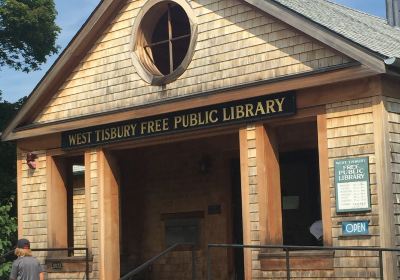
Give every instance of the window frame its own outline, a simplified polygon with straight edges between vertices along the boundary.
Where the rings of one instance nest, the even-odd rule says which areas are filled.
[[[179,251],[190,251],[194,248],[195,250],[199,250],[203,245],[204,240],[203,235],[203,229],[204,211],[194,211],[190,212],[165,213],[161,214],[161,219],[163,226],[164,235],[163,235],[165,247],[173,246],[167,242],[167,221],[176,221],[180,220],[185,221],[191,220],[196,221],[198,233],[197,234],[197,239],[198,239],[196,243],[193,247],[189,245],[178,246],[176,250]]]
[[[146,82],[152,85],[163,85],[175,81],[178,77],[182,75],[189,65],[194,54],[198,31],[198,26],[197,19],[189,3],[184,0],[150,0],[142,7],[134,21],[131,39],[131,58],[138,75]],[[174,69],[173,71],[166,75],[159,72],[157,68],[151,71],[145,66],[143,61],[149,60],[144,51],[146,44],[143,30],[148,19],[146,21],[146,16],[149,11],[159,3],[172,3],[181,7],[188,17],[190,26],[190,41],[186,55],[179,66]],[[145,63],[149,65],[149,62]]]

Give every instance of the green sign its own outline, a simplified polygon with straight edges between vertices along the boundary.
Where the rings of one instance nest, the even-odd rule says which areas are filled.
[[[275,117],[292,115],[296,113],[296,97],[294,92],[286,92],[278,94],[269,95],[246,99],[186,110],[173,112],[154,116],[113,123],[64,132],[62,134],[62,148],[66,149],[71,148],[78,148],[131,140],[152,136],[167,134],[233,124],[258,121]]]
[[[336,210],[338,213],[347,212],[371,211],[370,193],[369,172],[369,166],[368,157],[363,157],[359,158],[334,160],[335,176],[336,200]]]
[[[346,221],[342,222],[342,235],[345,236],[350,236],[365,235],[369,235],[369,229],[368,224],[369,226],[369,221],[365,220],[361,221]]]

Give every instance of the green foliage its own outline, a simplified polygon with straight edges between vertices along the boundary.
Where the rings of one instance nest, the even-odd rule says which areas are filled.
[[[11,142],[0,142],[0,153],[1,157],[0,164],[0,202],[7,200],[12,196],[16,194],[16,148],[15,143]],[[10,103],[6,101],[0,101],[0,132],[4,129],[8,123],[16,113],[21,106],[21,101],[14,103]]]
[[[46,56],[57,53],[56,39],[61,29],[55,23],[55,19],[57,14],[53,0],[0,0],[0,67],[6,66],[26,72],[39,69],[39,65],[46,62]]]
[[[14,197],[12,197],[6,202],[0,204],[0,255],[4,255],[5,253],[9,252],[15,242],[16,237],[15,234],[17,229],[17,225],[16,218],[12,217],[11,213],[13,208]],[[0,265],[0,279],[8,279],[9,272],[11,267],[11,262],[7,262]],[[4,260],[0,259],[0,263]]]
[[[55,24],[56,12],[53,0],[0,0],[0,67],[8,66],[16,70],[27,72],[34,70],[38,70],[40,64],[46,63],[46,56],[57,53],[58,49],[55,42],[61,29]],[[0,256],[8,252],[16,241],[17,222],[16,219],[16,209],[13,203],[16,192],[16,150],[15,143],[9,142],[0,142]],[[15,103],[10,103],[1,99],[1,89],[0,92],[0,132],[3,131],[16,112],[22,105],[25,99],[24,98]],[[3,260],[0,259],[0,280],[4,280],[8,279],[11,262],[1,264]]]
[[[16,192],[16,150],[15,143],[11,142],[0,142],[0,153],[1,157],[0,164],[0,256],[11,250],[12,246],[16,241],[16,232],[17,228],[16,213],[16,209],[14,203],[14,199]],[[22,105],[24,98],[15,103],[10,103],[1,99],[1,90],[0,92],[0,131],[2,131],[18,110]],[[0,259],[0,280],[4,280],[8,279],[9,271],[11,266],[11,262],[8,262],[1,264],[3,260]]]

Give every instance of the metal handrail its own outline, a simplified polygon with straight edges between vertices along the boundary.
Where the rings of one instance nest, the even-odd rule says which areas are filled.
[[[62,251],[67,251],[68,253],[72,251],[85,251],[85,260],[86,266],[85,268],[86,280],[89,280],[90,276],[89,275],[89,269],[90,271],[89,264],[89,249],[86,247],[78,248],[71,247],[67,248],[46,248],[30,249],[33,251],[45,251],[49,252]]]
[[[286,270],[287,280],[291,280],[290,265],[290,251],[304,250],[308,251],[312,250],[325,251],[369,251],[378,252],[379,261],[380,279],[384,280],[383,269],[383,252],[400,252],[400,248],[391,248],[369,247],[354,246],[350,247],[334,247],[306,246],[301,246],[279,245],[254,245],[232,244],[208,244],[207,255],[207,279],[210,280],[212,279],[211,274],[211,263],[210,248],[229,248],[252,249],[281,249],[285,252],[286,264]]]
[[[147,261],[122,277],[121,276],[120,280],[129,280],[131,276],[132,277],[138,274],[151,265],[160,258],[168,253],[172,251],[176,248],[180,246],[191,246],[192,248],[192,280],[196,279],[195,258],[195,252],[194,250],[195,244],[189,243],[177,243],[169,247],[157,255]]]
[[[85,247],[79,248],[75,248],[72,247],[68,248],[39,248],[31,249],[31,251],[35,251],[38,252],[43,251],[48,252],[61,251],[65,251],[69,252],[74,251],[85,251],[85,259],[86,265],[85,270],[86,276],[86,280],[89,280],[89,269],[90,271],[89,264],[89,249]],[[2,256],[0,257],[2,258],[12,253],[15,249],[13,250],[8,252]],[[7,261],[0,263],[1,264],[7,262]]]

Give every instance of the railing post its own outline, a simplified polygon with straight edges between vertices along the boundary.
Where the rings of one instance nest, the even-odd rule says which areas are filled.
[[[88,248],[85,248],[85,252],[86,256],[85,255],[86,267],[86,280],[89,280],[89,255],[88,256],[89,252]]]
[[[210,280],[211,280],[211,265],[210,250],[211,249],[209,245],[207,248],[207,279]]]
[[[286,264],[287,280],[290,280],[291,278],[290,273],[291,275],[290,270],[290,263],[289,252],[289,248],[285,248],[284,251],[285,249]]]
[[[384,280],[383,265],[383,254],[381,249],[379,249],[379,261],[380,275],[380,279],[383,280]]]
[[[195,257],[195,245],[192,245],[192,280],[196,280],[196,266],[195,262],[196,264]]]

